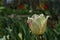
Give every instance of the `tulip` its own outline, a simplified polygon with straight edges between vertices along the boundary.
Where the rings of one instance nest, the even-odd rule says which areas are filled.
[[[47,25],[47,21],[49,17],[50,16],[46,16],[46,17],[42,14],[39,15],[35,14],[31,17],[28,17],[27,24],[28,22],[29,28],[30,28],[32,33],[34,34],[41,35],[45,33],[46,31]]]

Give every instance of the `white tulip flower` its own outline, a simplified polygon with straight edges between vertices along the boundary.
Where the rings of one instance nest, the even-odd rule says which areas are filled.
[[[44,34],[46,31],[47,23],[47,19],[48,21],[49,16],[46,16],[46,17],[42,14],[39,15],[35,14],[31,17],[28,17],[27,23],[28,23],[30,30],[31,28],[32,33],[40,35]]]

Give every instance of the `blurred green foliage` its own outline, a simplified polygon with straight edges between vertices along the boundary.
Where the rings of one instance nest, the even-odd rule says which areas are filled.
[[[32,14],[40,14],[40,13],[45,13],[46,15],[50,15],[50,12],[48,10],[47,11],[41,11],[41,10],[34,10],[30,14],[28,9],[18,10],[19,9],[15,10],[15,9],[10,9],[10,8],[2,7],[2,8],[0,7],[1,12],[0,12],[0,38],[2,38],[3,36],[5,36],[6,40],[40,40],[40,35],[35,35],[31,33],[30,29],[29,28],[28,24],[27,24],[27,17],[32,15]],[[47,29],[45,34],[41,36],[42,38],[41,40],[59,40],[60,39],[60,18],[58,18],[58,22],[56,22],[55,26],[56,25],[56,28],[52,28],[48,24]],[[21,17],[21,15],[28,15],[24,17]],[[14,17],[11,18],[11,16],[13,14]],[[7,35],[9,35],[9,39],[7,38]],[[20,38],[18,34],[20,33],[20,35],[21,37]],[[10,15],[10,18],[9,15]],[[18,15],[20,15],[18,16]],[[22,35],[22,36],[21,35]]]

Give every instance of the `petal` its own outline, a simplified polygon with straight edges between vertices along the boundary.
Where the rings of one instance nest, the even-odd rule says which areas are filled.
[[[43,21],[41,25],[42,25],[42,27],[47,24],[47,19],[48,21],[49,16],[47,16],[44,21]]]
[[[32,17],[28,17],[28,21],[29,19],[33,20],[33,18]]]
[[[45,18],[44,14],[40,14],[40,16],[39,16],[41,19],[42,20],[46,19]]]
[[[33,21],[33,18],[28,17],[27,23],[30,23],[28,22]]]
[[[46,20],[49,20],[47,19],[51,16],[46,16]]]
[[[40,15],[34,14],[32,17],[34,19],[38,19],[36,18]]]
[[[32,20],[28,20],[27,22],[30,27],[32,23]]]
[[[32,33],[37,34],[39,34],[40,31],[38,25],[34,22],[32,22],[30,28],[32,32]]]
[[[48,15],[41,25],[40,30],[41,34],[42,34],[46,31],[47,21],[49,17]],[[42,30],[42,31],[41,32],[41,30]]]
[[[38,28],[39,25],[35,22],[37,21],[30,19],[32,18],[30,18],[29,17],[27,21],[30,28],[32,32],[32,33],[37,34],[39,34],[40,30],[39,32],[39,26]]]
[[[39,21],[41,25],[45,19],[45,16],[42,14],[41,13],[37,20],[38,21]]]

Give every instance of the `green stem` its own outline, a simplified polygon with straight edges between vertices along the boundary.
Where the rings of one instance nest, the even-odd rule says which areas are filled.
[[[39,40],[44,40],[44,39],[43,35],[40,35],[39,38]]]
[[[40,40],[43,40],[43,38],[44,37],[40,36]]]
[[[43,35],[38,35],[37,37],[36,35],[36,40],[43,40],[43,38],[44,40]]]

